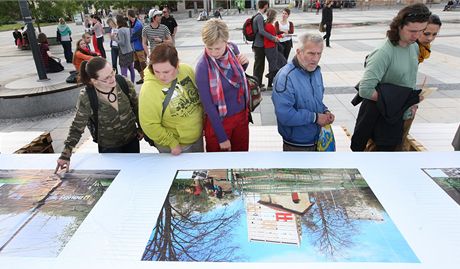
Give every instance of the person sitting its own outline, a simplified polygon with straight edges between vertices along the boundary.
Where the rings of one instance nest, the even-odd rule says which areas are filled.
[[[218,9],[216,9],[214,13],[214,18],[218,19],[222,19],[222,14],[221,16],[220,8]]]
[[[55,73],[60,72],[65,69],[64,68],[60,63],[60,59],[52,55],[52,54],[49,49],[48,40],[47,42],[47,37],[44,33],[40,33],[38,36],[39,48],[42,60],[46,70],[46,73]]]
[[[92,59],[94,57],[98,56],[97,54],[90,51],[88,49],[87,45],[83,39],[79,39],[76,44],[76,48],[73,59],[73,64],[77,73],[80,69],[80,66],[83,61],[88,61]]]
[[[198,19],[196,20],[200,21],[204,21],[208,19],[208,15],[206,10],[202,10],[199,14]]]
[[[22,47],[22,36],[21,32],[18,31],[18,29],[15,29],[13,33],[14,41],[15,44],[18,48]]]
[[[56,172],[60,169],[64,169],[69,170],[71,154],[73,150],[79,141],[88,123],[97,121],[97,124],[93,124],[94,132],[92,132],[93,138],[98,144],[98,153],[140,153],[139,141],[144,135],[136,123],[138,121],[137,116],[138,100],[134,85],[129,81],[124,78],[129,89],[129,94],[125,94],[110,63],[103,58],[99,57],[94,57],[88,62],[82,62],[79,70],[80,76],[80,82],[86,85],[86,89],[82,89],[78,98],[76,114],[70,127],[67,138],[64,143],[64,148],[57,162]],[[94,114],[91,104],[89,91],[96,95],[97,105],[96,119],[93,118]]]
[[[449,11],[453,9],[454,8],[454,4],[452,0],[449,0],[447,4],[445,6],[443,10],[444,11]]]

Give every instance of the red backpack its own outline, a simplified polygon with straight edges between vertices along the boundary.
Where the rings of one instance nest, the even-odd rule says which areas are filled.
[[[243,35],[245,40],[248,41],[254,41],[255,39],[256,33],[253,28],[253,21],[256,16],[260,14],[261,13],[258,13],[253,16],[249,18],[247,18],[243,25]]]

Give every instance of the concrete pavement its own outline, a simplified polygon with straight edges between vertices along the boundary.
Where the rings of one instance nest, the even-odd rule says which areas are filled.
[[[336,125],[345,125],[349,130],[353,130],[358,109],[349,103],[354,94],[354,86],[359,80],[363,72],[364,57],[384,39],[388,23],[396,14],[399,7],[362,11],[358,9],[334,10],[334,23],[331,39],[331,48],[325,48],[320,64],[322,69],[326,88],[325,104],[336,114]],[[460,19],[458,12],[441,12],[442,5],[433,5],[432,11],[440,16],[443,24],[440,34],[433,45],[431,58],[420,65],[418,80],[420,86],[426,76],[426,85],[437,87],[437,91],[421,104],[415,123],[460,123],[460,72],[460,31],[459,27]],[[0,32],[0,85],[11,85],[19,80],[25,80],[32,86],[36,85],[35,70],[30,51],[19,51],[13,45],[11,32]],[[0,120],[0,132],[23,131],[52,131],[55,151],[60,151],[73,117],[73,110],[57,114],[23,119]],[[200,33],[203,22],[186,18],[178,20],[179,28],[176,44],[181,61],[195,66],[203,49]],[[241,31],[243,21],[249,16],[235,14],[223,18],[230,28],[230,40],[238,44],[241,51],[250,58],[251,64],[248,69],[248,73],[252,73],[253,55],[250,44],[244,44]],[[290,18],[294,23],[296,33],[317,32],[317,27],[322,15],[293,11]],[[263,102],[254,114],[255,126],[273,126],[277,124],[269,92],[265,92]],[[71,25],[75,42],[83,31],[82,26]],[[63,58],[62,47],[53,45],[51,49],[54,54]],[[43,31],[50,36],[54,35],[55,26],[43,27]],[[109,51],[108,41],[104,47]],[[70,71],[72,67],[70,65],[65,68]]]

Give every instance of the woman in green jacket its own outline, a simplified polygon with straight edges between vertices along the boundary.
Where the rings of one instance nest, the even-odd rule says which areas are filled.
[[[195,79],[195,75],[192,67],[186,64],[179,64],[178,54],[176,49],[170,44],[161,44],[156,46],[150,56],[150,63],[145,72],[144,80],[139,97],[139,113],[140,123],[147,137],[153,140],[160,153],[170,153],[174,155],[178,155],[182,152],[203,152],[202,126],[203,122],[203,110],[200,101]]]

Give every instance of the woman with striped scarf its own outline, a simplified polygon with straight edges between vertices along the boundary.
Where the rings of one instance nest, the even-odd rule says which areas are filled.
[[[227,25],[222,20],[210,19],[204,26],[202,32],[202,39],[205,45],[205,50],[201,58],[197,64],[195,75],[201,101],[206,114],[205,118],[204,127],[206,146],[206,152],[229,151],[248,151],[249,145],[248,110],[248,91],[246,77],[244,72],[248,65],[248,61],[247,57],[241,54],[235,44],[228,42],[229,34]]]

